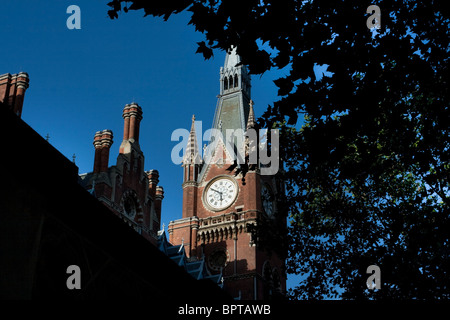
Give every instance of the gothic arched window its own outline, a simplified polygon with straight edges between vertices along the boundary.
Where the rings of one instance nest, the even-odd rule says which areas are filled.
[[[224,90],[227,90],[228,88],[228,79],[226,76],[224,79]]]
[[[238,76],[239,75],[235,74],[234,79],[234,87],[238,87]]]
[[[230,76],[229,79],[229,87],[230,89],[233,88],[233,76]]]

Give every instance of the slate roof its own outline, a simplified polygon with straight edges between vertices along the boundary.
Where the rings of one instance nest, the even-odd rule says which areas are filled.
[[[222,273],[216,274],[211,274],[207,267],[207,266],[203,257],[199,259],[189,259],[186,255],[185,249],[183,244],[179,245],[172,245],[167,239],[164,229],[158,231],[157,246],[160,251],[161,251],[179,266],[183,267],[187,273],[197,280],[208,279],[212,281],[216,284],[222,287]]]

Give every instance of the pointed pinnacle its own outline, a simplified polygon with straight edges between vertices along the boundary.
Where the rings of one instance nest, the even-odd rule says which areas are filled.
[[[189,136],[188,143],[186,150],[186,152],[183,158],[183,161],[186,165],[187,163],[192,164],[198,164],[202,161],[201,160],[199,153],[195,129],[195,115],[193,115],[192,120],[192,124]]]
[[[254,128],[256,124],[255,121],[254,111],[253,107],[254,103],[253,100],[250,100],[249,106],[250,104],[249,114],[247,124],[247,130],[251,128]]]

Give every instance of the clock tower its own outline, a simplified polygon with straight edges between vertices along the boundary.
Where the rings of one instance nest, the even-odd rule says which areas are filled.
[[[250,300],[272,299],[282,297],[286,289],[286,279],[283,258],[278,255],[277,251],[264,246],[260,243],[261,230],[272,230],[275,225],[281,226],[274,234],[273,243],[277,243],[275,235],[285,232],[286,216],[278,210],[277,200],[285,194],[283,184],[276,175],[261,175],[260,164],[249,164],[248,160],[236,161],[236,154],[248,155],[249,145],[249,131],[257,129],[255,121],[251,92],[250,77],[245,66],[240,64],[240,57],[233,48],[226,55],[224,67],[220,68],[220,92],[214,118],[213,129],[216,133],[208,146],[204,148],[202,158],[196,137],[194,116],[183,162],[183,210],[181,219],[169,223],[168,230],[171,243],[175,245],[183,243],[190,260],[204,259],[211,273],[222,273],[224,289],[235,298]]]

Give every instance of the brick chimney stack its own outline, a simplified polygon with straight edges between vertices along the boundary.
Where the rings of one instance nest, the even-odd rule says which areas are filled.
[[[20,73],[12,75],[8,73],[6,74],[0,75],[0,102],[5,103],[17,116],[21,117],[24,99],[26,90],[29,86],[29,78],[28,74],[24,72],[20,72]]]
[[[163,187],[159,186],[156,186],[155,205],[155,211],[159,222],[160,220],[161,222],[161,215],[162,201],[164,197],[164,192]]]
[[[157,186],[159,182],[159,172],[156,170],[151,170],[146,172],[148,177],[149,183],[149,193],[152,198],[155,199],[156,194]]]
[[[161,221],[161,213],[162,201],[164,197],[164,192],[163,187],[162,187],[158,185],[159,181],[159,172],[156,170],[150,170],[146,172],[149,182],[149,194],[154,200],[154,206],[158,221]]]
[[[136,103],[132,102],[134,103],[128,104],[124,107],[123,113],[124,123],[124,132],[122,145],[119,151],[121,153],[125,153],[124,143],[125,141],[134,142],[138,142],[139,140],[140,121],[142,120],[142,116],[143,112],[141,107]]]
[[[96,173],[103,172],[107,172],[108,168],[109,156],[110,148],[113,143],[113,134],[111,130],[104,129],[106,130],[96,132],[93,143],[95,148],[94,168],[93,172]]]

